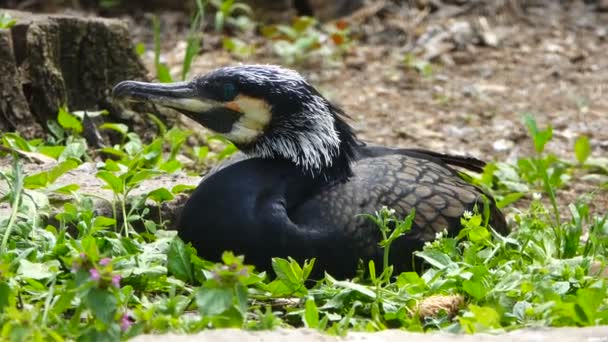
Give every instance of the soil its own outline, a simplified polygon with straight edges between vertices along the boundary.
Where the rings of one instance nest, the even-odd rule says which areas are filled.
[[[561,2],[538,0],[536,7],[444,6],[434,11],[388,1],[375,0],[349,17],[340,19],[348,23],[353,40],[347,52],[337,58],[311,57],[301,64],[287,65],[301,72],[328,98],[343,108],[352,118],[351,123],[362,140],[392,146],[425,148],[441,152],[470,155],[488,161],[516,162],[518,158],[534,155],[534,148],[522,120],[523,113],[533,114],[541,127],[552,124],[554,136],[546,150],[565,160],[575,162],[573,146],[576,137],[589,136],[593,157],[608,165],[608,17],[596,4],[581,1]],[[255,53],[247,58],[237,58],[222,48],[223,36],[206,30],[202,37],[202,53],[193,62],[189,78],[222,66],[240,63],[286,64],[272,52],[272,42],[256,33],[230,30],[231,35],[256,46]],[[188,18],[180,12],[165,12],[160,15],[161,33],[161,58],[169,67],[175,79],[179,78],[186,45]],[[588,171],[579,170],[557,195],[562,212],[567,213],[567,205],[583,194],[594,192],[590,210],[598,214],[605,214],[608,207],[607,175],[603,174],[585,175]],[[146,43],[147,51],[142,57],[151,77],[155,76],[151,14],[137,13],[121,17],[127,22],[134,41]],[[428,62],[430,66],[425,75],[403,61],[410,53],[416,62]],[[197,130],[203,138],[206,130],[180,115],[180,120],[187,128]],[[524,199],[513,207],[525,208],[530,199]]]
[[[556,1],[546,0],[541,7],[507,11],[503,9],[475,9],[463,12],[456,6],[447,6],[431,13],[386,1],[373,1],[371,6],[379,2],[386,6],[368,7],[356,17],[347,18],[357,38],[349,51],[337,62],[314,60],[291,66],[305,75],[323,94],[343,108],[352,118],[352,124],[359,136],[368,141],[392,146],[429,148],[436,151],[470,155],[489,161],[516,161],[535,152],[521,119],[523,113],[533,114],[541,126],[553,124],[554,138],[546,149],[564,160],[574,161],[573,142],[581,135],[589,136],[593,158],[606,158],[608,150],[608,14],[597,10],[596,5],[570,0],[568,7]],[[140,336],[135,340],[225,340],[314,340],[321,341],[422,339],[419,335],[390,331],[372,335],[353,333],[346,339],[329,337],[306,330],[298,330],[258,333],[230,330],[226,331],[208,331],[192,336]],[[271,52],[271,44],[259,36],[246,34],[239,38],[258,46],[255,54],[245,59],[236,58],[221,48],[221,36],[205,32],[202,54],[193,62],[190,77],[227,65],[238,63],[284,63]],[[182,14],[161,15],[162,35],[162,60],[166,61],[175,77],[179,74],[185,50],[185,20]],[[539,331],[528,330],[501,336],[475,336],[476,340],[498,341],[507,340],[603,340],[607,332],[602,328]],[[606,182],[606,174],[595,177],[577,177],[557,194],[562,208],[584,193],[597,190],[592,209],[599,214],[606,213],[608,206],[608,190],[600,190],[600,184]],[[150,51],[153,45],[149,15],[136,20],[127,16],[135,42],[145,42]],[[429,60],[432,72],[425,76],[403,62],[409,50],[424,55],[433,49],[442,51]],[[427,43],[414,44],[430,32],[446,33],[446,39],[435,46]],[[467,336],[424,335],[428,341],[469,340]],[[143,57],[152,77],[154,73],[153,53],[146,53]],[[181,117],[188,128],[193,129],[198,126]],[[196,179],[184,178],[177,181],[196,184]],[[471,29],[449,31],[455,27],[466,28],[467,24]]]
[[[554,137],[547,147],[547,151],[569,161],[575,162],[573,147],[575,139],[582,135],[589,136],[593,158],[605,158],[608,154],[608,13],[600,11],[594,3],[577,2],[536,1],[541,6],[524,8],[470,8],[464,12],[459,6],[446,6],[434,12],[384,1],[373,1],[370,5],[346,19],[356,37],[347,53],[334,64],[321,59],[290,66],[300,71],[326,96],[339,105],[353,118],[352,123],[360,137],[367,141],[399,147],[421,147],[443,152],[472,155],[484,160],[516,162],[518,158],[534,155],[534,148],[522,120],[523,113],[533,114],[541,127],[552,124]],[[284,63],[272,53],[271,44],[264,38],[246,33],[239,38],[257,46],[256,54],[245,59],[236,58],[221,48],[221,37],[207,32],[203,39],[203,53],[194,61],[190,77],[227,65],[238,63]],[[578,178],[559,191],[558,195],[562,208],[585,192],[596,191],[592,209],[604,213],[608,207],[608,191],[600,189],[600,184],[606,182],[606,175]],[[175,15],[167,14],[160,19],[164,22],[162,59],[170,66],[174,76],[179,74],[185,49],[184,31],[170,25],[179,22]],[[410,51],[429,56],[435,50],[441,50],[430,61],[430,72],[425,76],[404,63],[404,56]],[[136,41],[150,42],[149,30],[141,22],[132,29]],[[417,43],[434,32],[447,36],[439,43]],[[146,53],[143,59],[154,77],[153,53]]]

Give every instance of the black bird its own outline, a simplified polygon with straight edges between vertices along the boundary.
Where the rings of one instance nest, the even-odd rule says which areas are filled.
[[[271,258],[292,256],[297,260],[316,258],[316,271],[324,270],[337,277],[349,277],[354,275],[358,261],[373,259],[380,267],[383,253],[379,229],[368,219],[358,214],[373,213],[383,206],[393,208],[398,216],[403,217],[415,206],[416,214],[412,230],[394,242],[391,248],[391,260],[397,271],[410,270],[412,266],[412,253],[446,229],[452,236],[460,230],[460,218],[464,212],[483,205],[482,190],[466,182],[452,166],[480,172],[485,163],[474,158],[455,156],[414,149],[399,149],[368,145],[357,139],[342,110],[328,101],[297,72],[279,66],[263,65],[245,65],[221,68],[187,82],[160,84],[126,81],[119,83],[113,90],[113,97],[154,103],[177,110],[209,129],[222,135],[234,143],[247,157],[237,159],[206,176],[186,203],[181,218],[179,235],[184,241],[192,243],[201,257],[217,261],[225,249],[246,256],[246,261],[263,269],[270,269]],[[490,225],[503,235],[508,232],[504,217],[488,195],[491,215]]]

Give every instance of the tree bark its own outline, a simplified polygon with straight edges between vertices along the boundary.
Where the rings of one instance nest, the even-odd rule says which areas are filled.
[[[0,130],[4,132],[18,128],[20,133],[27,138],[33,138],[37,133],[42,131],[42,129],[31,113],[26,99],[22,90],[20,74],[16,64],[13,46],[11,31],[2,29],[0,32],[0,73],[3,79],[0,83]]]
[[[111,89],[118,82],[126,79],[145,80],[147,72],[134,50],[126,24],[115,19],[85,18],[63,15],[46,15],[15,11],[6,11],[18,22],[9,30],[0,30],[0,71],[4,77],[0,89],[0,129],[5,130],[16,130],[28,137],[42,136],[49,120],[56,118],[58,108],[65,105],[71,110],[89,111],[107,109],[110,113],[106,121],[125,123],[139,133],[149,132],[152,125],[146,118],[136,115],[121,104],[113,102],[110,96]],[[138,112],[152,112],[166,122],[166,117],[151,108],[138,108]]]

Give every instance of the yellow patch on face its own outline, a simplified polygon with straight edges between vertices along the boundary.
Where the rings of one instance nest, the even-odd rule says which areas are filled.
[[[242,112],[242,110],[238,104],[237,102],[233,101],[229,102],[227,102],[224,106],[229,109],[234,110],[232,111]]]
[[[243,95],[238,95],[234,100],[224,104],[225,107],[242,113],[244,115],[238,121],[234,123],[232,130],[224,135],[229,139],[237,143],[248,143],[252,142],[261,135],[271,119],[271,109],[269,104],[263,100],[256,98]]]

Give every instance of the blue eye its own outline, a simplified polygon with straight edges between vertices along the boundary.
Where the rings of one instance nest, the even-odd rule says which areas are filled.
[[[224,100],[228,101],[234,99],[235,96],[236,98],[236,89],[234,85],[230,83],[227,83],[223,85],[223,96]]]

